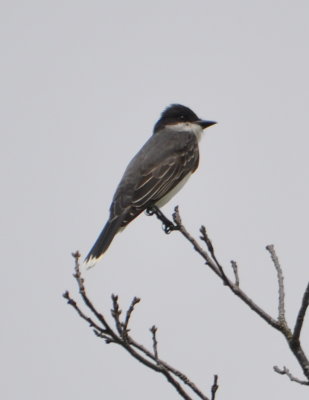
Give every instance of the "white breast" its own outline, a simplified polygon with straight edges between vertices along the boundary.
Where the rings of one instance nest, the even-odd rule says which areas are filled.
[[[182,122],[173,125],[169,125],[168,128],[169,129],[177,131],[181,136],[182,132],[184,132],[188,133],[189,132],[195,134],[196,137],[199,143],[200,139],[201,140],[203,129],[200,125],[194,123],[186,122]],[[156,203],[156,206],[161,207],[168,203],[182,188],[188,180],[192,174],[193,173],[188,173],[175,187]]]
[[[192,174],[193,173],[188,173],[177,185],[162,198],[156,203],[156,206],[160,208],[166,204],[179,192],[188,180]]]

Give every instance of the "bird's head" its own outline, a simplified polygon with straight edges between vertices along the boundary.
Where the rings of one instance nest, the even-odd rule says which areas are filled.
[[[160,118],[155,125],[154,130],[154,134],[161,130],[165,128],[170,128],[181,131],[190,130],[195,127],[202,130],[217,123],[213,121],[204,120],[200,119],[191,109],[185,106],[178,104],[172,104],[163,111]]]

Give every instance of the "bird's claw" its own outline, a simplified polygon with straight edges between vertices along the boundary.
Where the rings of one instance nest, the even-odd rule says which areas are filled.
[[[149,206],[145,211],[146,215],[150,216],[155,215],[156,215],[158,219],[162,222],[162,226],[163,230],[166,234],[170,234],[172,231],[179,230],[179,226],[171,221],[162,213],[158,207],[154,205],[155,206]]]
[[[171,232],[179,229],[180,228],[176,225],[175,225],[170,221],[166,221],[162,223],[162,227],[164,231],[166,234],[170,234]]]
[[[148,207],[145,211],[146,215],[151,216],[153,216],[155,214],[155,210],[151,207]]]

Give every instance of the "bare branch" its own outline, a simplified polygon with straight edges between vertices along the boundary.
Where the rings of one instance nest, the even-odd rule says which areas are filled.
[[[290,380],[303,385],[309,385],[309,361],[301,346],[300,337],[306,312],[309,305],[309,283],[304,293],[301,306],[298,313],[293,333],[287,324],[285,316],[285,302],[284,279],[281,267],[273,245],[265,247],[270,254],[277,273],[279,298],[278,303],[278,319],[276,320],[255,303],[240,287],[240,283],[237,262],[231,261],[234,277],[232,281],[226,274],[223,267],[217,259],[213,245],[204,226],[200,228],[201,235],[200,239],[206,244],[206,251],[202,248],[195,238],[190,235],[182,223],[178,208],[177,206],[173,215],[174,224],[166,218],[158,208],[150,208],[149,213],[157,216],[163,224],[166,233],[177,230],[191,243],[194,249],[203,259],[210,268],[230,290],[271,326],[283,334],[290,348],[300,365],[307,380],[302,380],[293,376],[287,368],[273,367],[277,373],[288,376]],[[80,317],[88,323],[98,337],[102,338],[108,343],[115,343],[121,346],[144,365],[165,376],[183,399],[192,400],[182,384],[186,384],[201,400],[209,400],[186,375],[172,367],[158,357],[158,343],[156,335],[157,329],[154,325],[150,330],[152,334],[152,351],[148,350],[129,335],[128,325],[136,304],[141,300],[135,297],[132,301],[128,310],[126,311],[124,321],[121,320],[121,310],[119,304],[118,296],[112,295],[113,306],[111,312],[116,331],[111,327],[104,316],[97,311],[88,297],[84,286],[84,282],[79,270],[79,252],[73,254],[75,261],[75,272],[74,276],[77,282],[80,294],[84,303],[98,321],[87,316],[70,296],[68,292],[63,295],[68,302],[76,311]],[[215,400],[216,393],[218,389],[218,378],[216,374],[211,389],[211,400]]]
[[[86,321],[89,325],[91,327],[104,334],[104,333],[108,332],[104,329],[103,329],[96,324],[91,318],[86,316],[81,310],[78,306],[76,302],[71,297],[68,291],[66,291],[63,295],[63,297],[67,300],[68,304],[72,306],[77,312],[80,317]]]
[[[239,286],[238,268],[234,261],[231,262],[234,273],[235,283],[230,280],[225,273],[215,254],[214,248],[204,226],[202,226],[200,231],[202,235],[201,238],[206,244],[208,252],[202,249],[198,243],[188,232],[183,225],[179,213],[178,207],[176,207],[173,216],[174,221],[178,227],[180,232],[192,245],[195,251],[199,253],[213,272],[219,277],[226,286],[255,312],[271,326],[282,333],[286,340],[292,352],[298,361],[307,379],[304,384],[309,384],[309,361],[300,343],[299,339],[306,311],[309,305],[309,283],[304,294],[302,304],[298,314],[293,335],[291,330],[288,326],[285,317],[285,307],[284,300],[285,296],[284,289],[284,279],[281,267],[273,245],[270,245],[266,247],[270,254],[277,272],[278,285],[279,289],[278,314],[278,320],[276,320],[267,313],[252,300]]]
[[[235,284],[238,288],[239,287],[240,281],[239,282],[238,266],[236,262],[236,261],[231,260],[231,264],[234,274],[235,280]]]
[[[89,317],[82,311],[80,307],[67,291],[62,295],[75,310],[81,318],[87,322],[93,330],[94,334],[98,337],[104,339],[106,343],[116,343],[122,347],[136,359],[149,368],[165,376],[167,380],[176,390],[183,399],[188,400],[193,400],[182,385],[187,385],[201,400],[209,400],[209,398],[201,392],[193,382],[188,379],[186,375],[177,370],[159,358],[158,353],[158,344],[156,336],[157,329],[154,325],[151,329],[153,344],[153,353],[140,344],[135,341],[129,334],[128,325],[136,304],[141,300],[137,297],[133,298],[129,308],[125,315],[125,319],[122,323],[121,318],[122,312],[120,308],[118,296],[112,294],[112,302],[113,306],[111,312],[116,331],[111,327],[104,316],[98,312],[88,297],[84,284],[84,280],[81,275],[79,267],[79,261],[80,255],[78,251],[72,254],[75,260],[75,271],[74,276],[76,280],[82,300],[88,309],[98,321],[98,323]]]
[[[164,367],[176,376],[192,389],[201,399],[206,400],[208,399],[186,375],[181,372],[164,361],[160,359],[159,361],[160,365]],[[155,356],[150,352],[145,347],[140,344],[136,342],[131,338],[129,339],[131,340],[130,344],[141,351],[149,357],[155,360]]]
[[[218,259],[213,260],[212,256],[202,249],[198,243],[188,232],[181,222],[178,207],[176,207],[173,216],[175,222],[178,223],[180,233],[192,244],[195,251],[201,255],[205,262],[211,269],[223,282],[227,286],[231,289],[233,293],[244,301],[247,305],[270,325],[276,329],[281,330],[280,324],[254,302],[242,289],[231,281],[226,275],[221,264],[216,260]],[[212,250],[212,251],[214,255],[214,251]]]
[[[213,260],[221,273],[225,284],[227,284],[228,283],[224,281],[226,280],[225,274],[221,266],[216,257],[214,248],[212,244],[212,242],[207,233],[205,226],[202,225],[200,229],[200,231],[202,235],[200,238],[205,242],[209,252],[210,253]]]
[[[131,316],[131,315],[134,310],[135,306],[139,303],[141,299],[136,297],[134,297],[126,314],[126,317],[124,322],[123,327],[125,331],[128,331],[128,326]]]
[[[309,282],[304,293],[301,306],[299,312],[297,316],[296,323],[294,329],[292,340],[295,342],[299,341],[300,335],[304,320],[307,308],[308,308],[309,304]]]
[[[292,375],[289,370],[285,367],[282,368],[284,369],[280,369],[278,366],[274,366],[273,368],[276,373],[283,375],[287,375],[291,381],[298,383],[302,385],[309,385],[309,381],[304,381],[297,378]]]
[[[211,390],[212,395],[211,400],[215,400],[216,393],[219,387],[218,384],[218,375],[214,375],[214,380]]]
[[[120,321],[120,316],[122,312],[120,309],[118,302],[118,297],[119,296],[112,294],[111,298],[112,298],[113,307],[111,311],[111,314],[114,319],[115,323],[118,333],[122,338],[123,336],[123,330],[122,325]]]
[[[278,300],[278,320],[282,327],[287,327],[287,325],[285,317],[285,299],[284,282],[284,278],[281,266],[279,262],[279,260],[275,251],[274,245],[268,245],[267,247],[266,245],[266,250],[270,253],[273,263],[277,272],[278,286],[279,299]]]
[[[198,243],[188,232],[184,227],[182,224],[181,218],[179,212],[179,208],[177,205],[174,210],[173,217],[174,223],[178,226],[179,230],[186,239],[192,244],[194,248],[205,260],[207,265],[220,277],[222,277],[221,276],[220,272],[207,252],[204,251]]]
[[[207,234],[207,232],[205,226],[202,225],[200,229],[200,231],[202,235],[200,238],[206,243],[208,249],[212,256],[214,253],[214,249],[211,241]]]
[[[154,325],[150,328],[151,334],[152,332],[153,347],[154,355],[157,362],[158,362],[158,350],[157,348],[158,344],[156,336],[157,329]]]
[[[115,342],[117,343],[117,336],[111,328],[104,317],[96,310],[92,303],[87,296],[86,293],[84,285],[84,280],[81,275],[79,262],[80,254],[77,250],[74,254],[73,252],[72,255],[75,260],[75,274],[73,275],[77,282],[80,294],[85,304],[98,320],[110,335]]]

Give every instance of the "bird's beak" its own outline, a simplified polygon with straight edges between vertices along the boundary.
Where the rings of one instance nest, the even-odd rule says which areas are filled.
[[[217,124],[217,122],[213,121],[201,120],[197,120],[195,123],[202,127],[204,129],[213,125]]]

